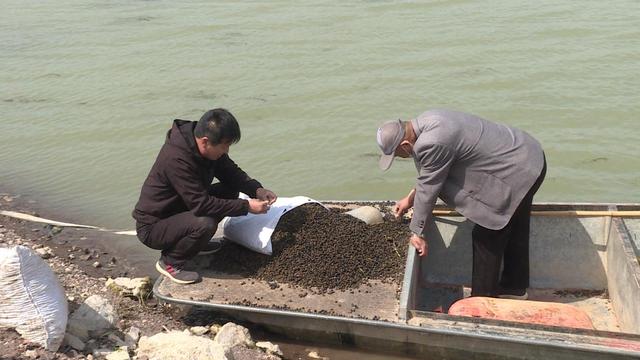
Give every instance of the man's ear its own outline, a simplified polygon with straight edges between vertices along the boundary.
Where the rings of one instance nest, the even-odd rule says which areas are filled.
[[[410,155],[412,151],[413,145],[410,141],[406,140],[403,140],[400,144],[399,146],[403,146],[407,145],[409,146],[409,150],[405,150],[406,153]]]

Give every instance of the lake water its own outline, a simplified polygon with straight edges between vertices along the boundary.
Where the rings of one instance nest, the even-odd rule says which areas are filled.
[[[378,170],[375,131],[380,122],[394,118],[410,119],[433,106],[467,111],[526,130],[542,141],[549,164],[547,179],[535,201],[640,202],[640,2],[506,1],[477,2],[457,1],[398,2],[394,1],[223,1],[58,1],[4,0],[0,14],[0,187],[30,194],[71,220],[112,228],[133,229],[131,214],[142,184],[174,118],[197,119],[209,108],[226,107],[236,115],[242,127],[242,141],[231,148],[231,157],[251,175],[282,196],[306,195],[318,199],[398,199],[407,193],[416,175],[411,161],[399,161],[385,174]]]

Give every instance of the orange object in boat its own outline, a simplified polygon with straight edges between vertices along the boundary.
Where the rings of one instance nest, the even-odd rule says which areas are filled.
[[[583,310],[571,305],[558,303],[505,299],[482,297],[470,297],[456,302],[451,306],[448,313],[454,315],[528,323],[555,326],[589,329],[594,329],[591,319]]]

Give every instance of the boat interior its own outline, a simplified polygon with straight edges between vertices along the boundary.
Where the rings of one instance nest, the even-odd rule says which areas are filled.
[[[203,282],[194,285],[181,286],[159,278],[153,291],[161,300],[206,307],[263,325],[271,330],[296,338],[353,345],[375,349],[379,347],[405,354],[466,358],[471,354],[485,353],[498,358],[539,358],[543,356],[556,356],[560,358],[624,358],[640,356],[640,217],[627,215],[640,211],[640,204],[592,204],[536,203],[532,210],[530,249],[530,277],[529,300],[517,304],[523,311],[543,304],[551,309],[558,308],[561,316],[565,306],[588,317],[589,326],[577,328],[570,325],[530,321],[525,315],[499,318],[449,313],[453,305],[468,298],[470,293],[472,254],[471,235],[473,223],[454,213],[445,211],[444,203],[435,208],[445,212],[436,217],[428,235],[429,256],[419,257],[411,246],[408,250],[404,275],[401,282],[372,281],[357,288],[320,294],[283,283],[274,288],[269,282],[218,271],[210,260],[197,258],[193,266],[203,273]],[[374,206],[389,215],[393,202],[360,202],[332,201],[323,203],[327,206],[346,210],[365,205]]]
[[[631,206],[558,204],[535,204],[533,210],[530,244],[530,276],[529,301],[569,304],[586,313],[590,318],[595,330],[640,334],[640,267],[638,261],[640,219],[596,215],[612,211],[632,211],[637,208]],[[461,217],[438,217],[429,234],[429,256],[422,259],[410,253],[406,266],[412,270],[409,277],[405,278],[406,308],[401,311],[407,319],[420,317],[429,322],[428,313],[433,312],[447,314],[452,304],[470,294],[472,251],[470,242],[473,223]],[[577,216],[576,212],[595,215]]]

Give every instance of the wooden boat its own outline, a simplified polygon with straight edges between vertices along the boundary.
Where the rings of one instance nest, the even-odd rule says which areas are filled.
[[[589,329],[518,321],[446,314],[452,304],[468,295],[471,273],[471,231],[473,224],[440,205],[434,211],[437,217],[429,235],[429,256],[421,259],[409,246],[403,280],[400,284],[371,282],[358,288],[321,295],[305,293],[284,283],[274,289],[269,283],[218,272],[205,264],[200,266],[204,281],[188,286],[177,285],[161,277],[154,283],[154,295],[163,301],[204,307],[264,326],[271,330],[293,338],[352,346],[364,349],[419,357],[455,359],[483,358],[502,359],[640,359],[640,204],[539,203],[533,206],[530,247],[531,281],[529,296],[532,301],[569,305],[588,315],[594,328]],[[372,205],[382,209],[391,206],[392,202],[323,201],[327,206],[353,208],[362,205]],[[243,299],[248,294],[265,301],[269,306],[243,305]]]

